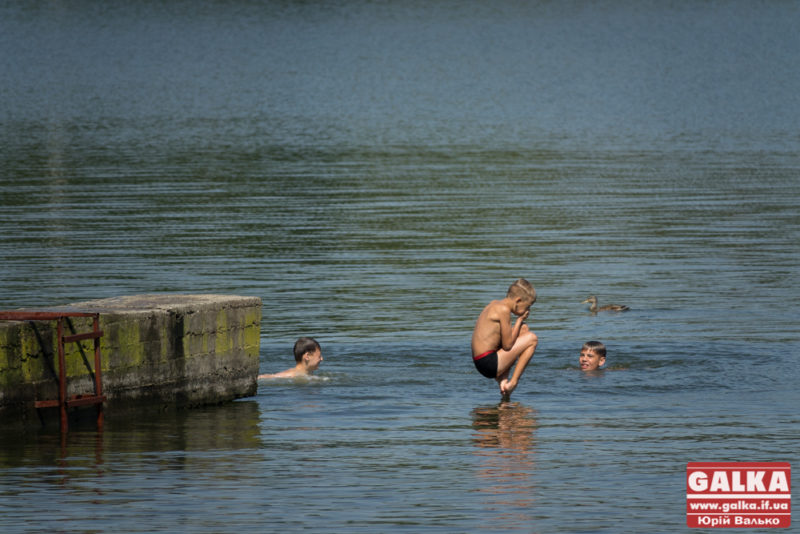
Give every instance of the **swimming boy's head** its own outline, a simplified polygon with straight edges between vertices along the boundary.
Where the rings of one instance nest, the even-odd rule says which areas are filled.
[[[301,337],[296,342],[293,349],[295,360],[298,364],[304,362],[311,371],[315,370],[319,365],[322,360],[321,352],[321,348],[318,342],[312,338],[308,337]]]
[[[519,315],[530,307],[536,300],[536,292],[534,287],[527,280],[520,278],[511,284],[508,290],[506,298],[509,298],[519,303],[519,310],[515,310],[515,314]]]
[[[581,370],[586,371],[591,371],[596,370],[601,366],[605,364],[606,356],[606,348],[604,344],[598,341],[587,341],[583,346],[580,353],[579,362]]]

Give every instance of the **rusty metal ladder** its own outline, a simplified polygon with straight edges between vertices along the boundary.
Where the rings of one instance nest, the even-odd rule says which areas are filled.
[[[35,400],[34,405],[36,409],[58,407],[60,411],[60,424],[61,432],[68,432],[68,408],[75,407],[93,405],[97,406],[97,425],[100,430],[103,424],[103,404],[107,398],[102,392],[100,339],[103,335],[103,331],[99,329],[99,313],[77,312],[0,311],[0,320],[33,321],[57,321],[57,328],[59,395],[58,399],[48,400]],[[88,339],[94,339],[94,380],[95,390],[94,394],[78,394],[67,397],[65,343],[78,342]],[[91,332],[64,335],[64,320],[69,317],[93,317],[93,328]]]

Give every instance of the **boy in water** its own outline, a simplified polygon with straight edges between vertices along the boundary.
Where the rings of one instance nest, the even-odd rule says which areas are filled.
[[[296,366],[281,372],[273,374],[263,374],[258,376],[258,379],[273,378],[287,378],[307,376],[317,369],[323,360],[321,353],[321,348],[318,342],[312,338],[308,337],[300,337],[296,342],[293,348]]]
[[[529,314],[531,305],[536,301],[536,291],[526,279],[519,279],[510,286],[504,299],[491,301],[481,313],[476,322],[471,342],[473,361],[478,371],[487,378],[493,378],[498,382],[502,397],[508,398],[517,385],[537,346],[538,338],[524,323]],[[516,363],[513,376],[508,378],[510,368]],[[518,317],[512,328],[511,319],[512,313]]]
[[[579,364],[582,371],[595,371],[605,364],[606,356],[606,348],[603,343],[596,341],[588,341],[583,346],[580,353]]]

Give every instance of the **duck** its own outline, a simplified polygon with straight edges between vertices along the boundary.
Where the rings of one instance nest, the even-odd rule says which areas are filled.
[[[596,313],[600,311],[608,311],[619,312],[628,311],[630,308],[624,305],[611,304],[600,307],[598,307],[598,301],[596,296],[592,295],[581,303],[589,303],[590,305],[589,311],[592,313]]]

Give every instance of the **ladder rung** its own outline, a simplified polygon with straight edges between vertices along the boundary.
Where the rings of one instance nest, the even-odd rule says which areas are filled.
[[[99,404],[103,403],[106,399],[105,395],[79,395],[69,398],[66,402],[67,406],[83,406],[95,404]]]
[[[96,332],[90,332],[81,334],[77,334],[68,336],[63,336],[63,341],[66,343],[79,341],[89,339],[99,338],[103,336],[103,331],[101,330]]]
[[[66,405],[70,407],[83,406],[103,403],[106,399],[105,395],[78,395],[72,397],[65,402]],[[34,402],[35,408],[48,408],[57,407],[60,405],[58,400],[39,400]]]

